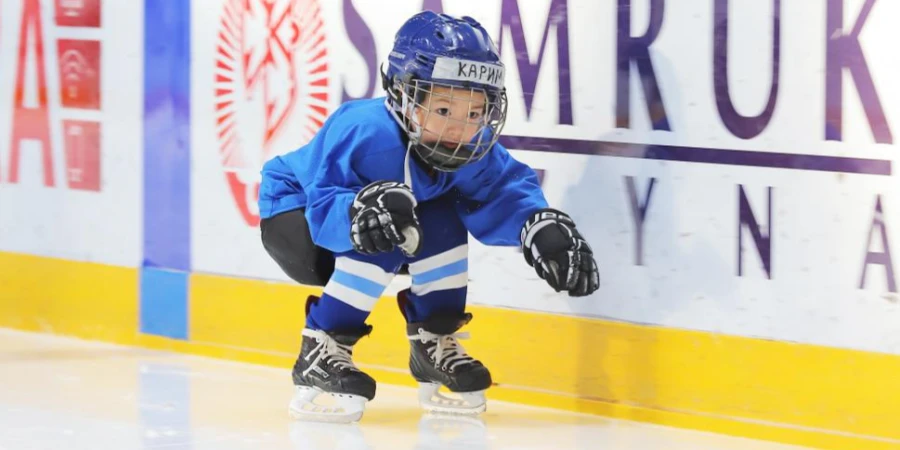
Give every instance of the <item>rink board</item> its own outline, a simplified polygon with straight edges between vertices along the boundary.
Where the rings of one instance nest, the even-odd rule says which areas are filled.
[[[22,254],[0,252],[0,326],[117,342],[133,342],[138,330],[138,278],[136,269],[100,264],[96,264]]]
[[[390,9],[376,1],[275,0],[267,10],[262,0],[146,1],[142,2],[15,0],[0,5],[0,82],[0,178],[0,325],[289,367],[298,348],[305,296],[315,292],[292,284],[260,246],[255,199],[259,165],[268,158],[301,145],[342,100],[379,94],[376,71],[401,20],[426,5],[456,14],[474,13],[498,38],[509,81],[510,114],[503,141],[517,157],[540,170],[548,201],[572,214],[597,253],[602,290],[585,300],[552,293],[515,250],[470,246],[471,351],[487,362],[498,380],[492,398],[831,448],[899,447],[900,302],[890,250],[900,216],[895,135],[900,129],[900,69],[896,57],[898,1],[748,2],[731,1],[639,2],[623,0],[392,0]],[[377,331],[359,346],[359,360],[382,381],[407,385],[407,345],[393,299],[385,297],[371,317]],[[302,25],[298,36],[289,21],[269,21],[290,6]],[[290,52],[270,54],[275,40],[291,41]],[[629,58],[626,78],[616,66],[617,51]],[[780,72],[772,73],[775,49],[780,50]],[[650,58],[653,74],[636,66]],[[72,65],[72,50],[85,60]],[[100,8],[78,16],[84,5]],[[772,27],[780,23],[780,45]]]
[[[900,400],[900,387],[894,374],[900,373],[900,360],[890,355],[722,335],[693,331],[473,305],[472,340],[463,343],[470,352],[484,361],[493,372],[496,384],[489,392],[490,398],[621,418],[827,448],[892,448],[900,444],[894,411]],[[189,335],[187,341],[139,333],[137,303],[138,273],[130,269],[0,252],[0,326],[103,340],[287,368],[292,364],[299,346],[305,296],[320,292],[315,289],[281,283],[194,274],[189,279]],[[375,326],[373,334],[361,342],[356,353],[359,363],[382,383],[414,385],[407,371],[408,345],[395,299],[386,297],[378,305],[369,321]],[[45,282],[52,273],[55,283]]]
[[[900,87],[894,47],[898,29],[888,18],[900,16],[900,3],[879,0],[864,14],[866,1],[791,2],[685,1],[676,7],[660,2],[612,0],[429,1],[427,6],[455,14],[473,14],[495,36],[506,70],[510,115],[500,140],[516,157],[542,172],[542,187],[549,204],[570,214],[593,249],[601,272],[601,290],[587,299],[571,299],[550,291],[514,248],[488,248],[470,239],[469,304],[614,320],[900,355],[900,304],[891,247],[896,246],[895,223],[900,223],[900,184],[895,173],[900,156],[892,139],[900,128]],[[261,246],[255,193],[263,161],[306,144],[320,122],[345,99],[381,95],[377,69],[389,52],[396,27],[426,3],[419,0],[392,0],[388,8],[377,2],[279,0],[267,11],[261,1],[207,0],[191,19],[152,25],[156,53],[145,55],[155,80],[171,84],[153,93],[168,100],[148,113],[155,128],[163,118],[181,135],[147,131],[147,156],[168,155],[148,174],[145,222],[171,214],[166,226],[146,227],[155,245],[145,245],[145,259],[156,267],[242,278],[290,281]],[[857,16],[864,25],[860,41],[871,83],[856,81],[857,66],[835,70],[826,58],[843,47],[847,61],[857,61],[854,44],[836,48],[826,37],[849,31]],[[658,35],[644,56],[640,42],[623,43],[625,21],[634,37],[649,27]],[[646,56],[652,60],[652,76],[635,65]],[[289,23],[281,14],[300,16],[299,36]],[[621,54],[631,55],[628,72],[615,62]],[[183,2],[167,15],[186,17]],[[776,40],[773,17],[782,25]],[[846,85],[837,95],[834,80]]]

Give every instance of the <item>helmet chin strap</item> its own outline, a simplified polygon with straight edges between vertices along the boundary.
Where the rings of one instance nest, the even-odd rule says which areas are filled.
[[[409,186],[410,190],[414,190],[413,183],[411,173],[411,169],[410,165],[413,161],[411,159],[412,147],[411,143],[407,148],[404,163],[404,180],[406,185]]]
[[[413,185],[411,173],[411,163],[412,165],[411,155],[413,146],[421,139],[422,131],[422,127],[419,123],[415,113],[415,104],[404,90],[401,89],[401,110],[411,125],[405,128],[412,128],[407,130],[409,139],[408,141],[404,164],[404,173],[405,183],[413,190]]]

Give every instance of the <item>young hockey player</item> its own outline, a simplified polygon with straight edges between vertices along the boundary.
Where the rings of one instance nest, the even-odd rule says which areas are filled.
[[[497,141],[506,116],[504,73],[497,49],[483,27],[470,17],[457,18],[428,11],[413,16],[398,30],[383,78],[386,98],[352,101],[337,108],[311,142],[296,151],[274,158],[265,164],[259,200],[263,246],[286,273],[299,283],[325,287],[321,297],[309,297],[300,353],[292,372],[296,391],[289,408],[295,418],[346,422],[360,420],[365,402],[375,397],[376,381],[353,365],[352,347],[373,329],[365,322],[378,298],[404,264],[412,277],[412,287],[398,294],[411,346],[409,368],[420,385],[420,402],[426,410],[456,413],[479,413],[485,410],[484,391],[493,384],[488,369],[459,346],[457,331],[473,318],[466,312],[468,233],[487,245],[520,246],[529,265],[558,292],[567,291],[570,296],[586,296],[598,289],[599,276],[592,252],[568,215],[548,207],[533,170],[513,158]],[[327,393],[337,402],[325,407],[315,397]],[[453,399],[437,393],[440,385],[461,396]]]

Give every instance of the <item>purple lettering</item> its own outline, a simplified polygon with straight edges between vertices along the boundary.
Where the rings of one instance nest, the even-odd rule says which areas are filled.
[[[363,98],[369,98],[373,96],[377,79],[380,77],[377,69],[377,61],[374,36],[359,14],[355,9],[351,0],[343,0],[343,15],[345,25],[350,41],[359,52],[365,61],[367,69],[367,75],[368,83],[365,93],[359,97],[352,97],[342,86],[342,102]],[[346,76],[342,75],[342,85],[346,87]]]
[[[542,64],[547,41],[551,25],[556,27],[558,58],[559,124],[573,124],[572,93],[571,86],[569,45],[568,8],[568,0],[552,0],[550,5],[549,16],[544,26],[541,43],[536,64],[531,64],[517,0],[503,0],[501,8],[501,24],[498,36],[498,47],[502,52],[503,46],[503,31],[507,26],[510,30],[512,41],[512,50],[515,54],[523,92],[527,117],[530,117],[539,73]]]
[[[859,286],[860,290],[865,288],[865,284],[867,269],[869,265],[881,265],[885,268],[889,293],[898,293],[895,280],[886,227],[880,194],[876,199],[876,204],[875,211],[866,246],[866,254]],[[874,252],[869,250],[876,227],[878,229],[882,243],[883,252]]]
[[[664,16],[664,0],[650,0],[650,18],[648,28],[644,36],[631,36],[631,0],[618,0],[617,21],[617,63],[616,86],[616,128],[630,128],[630,86],[631,62],[635,63],[647,103],[653,128],[657,130],[671,130],[649,52],[649,48],[660,32]]]
[[[655,184],[657,178],[651,178],[648,185],[647,191],[642,202],[638,197],[636,182],[634,176],[625,176],[625,183],[629,198],[629,202],[635,226],[635,265],[643,265],[643,226]]]
[[[772,196],[773,188],[768,186],[768,224],[766,232],[763,232],[755,217],[751,208],[743,186],[739,184],[739,212],[738,235],[738,276],[743,276],[743,247],[742,243],[743,229],[746,224],[749,229],[754,243],[758,252],[768,279],[772,279],[771,244],[771,240],[773,227],[772,219]]]
[[[862,29],[876,0],[866,0],[854,25],[849,34],[844,34],[843,26],[844,0],[828,0],[827,8],[826,43],[826,105],[825,130],[826,140],[842,141],[843,85],[842,69],[847,68],[857,89],[868,122],[876,142],[889,144],[893,143],[892,134],[880,101],[859,40]]]
[[[430,10],[431,11],[439,14],[443,13],[443,7],[442,0],[424,0],[421,10],[424,11]]]
[[[767,126],[772,118],[778,93],[779,79],[780,47],[780,9],[781,0],[773,0],[773,41],[771,82],[769,94],[764,110],[758,116],[742,116],[735,108],[730,95],[728,76],[728,0],[716,0],[714,6],[715,25],[714,30],[714,86],[718,111],[725,126],[734,136],[744,139],[748,139],[758,136]]]

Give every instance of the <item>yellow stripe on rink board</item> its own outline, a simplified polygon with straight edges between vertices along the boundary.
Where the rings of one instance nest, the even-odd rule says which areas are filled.
[[[304,320],[304,308],[306,295],[315,292],[299,286],[255,280],[228,278],[216,276],[192,274],[189,283],[189,321],[190,341],[202,344],[211,343],[224,348],[251,349],[255,351],[293,353],[299,348]]]
[[[127,344],[134,343],[138,328],[138,269],[12,253],[0,252],[0,326],[25,330],[60,334]]]

